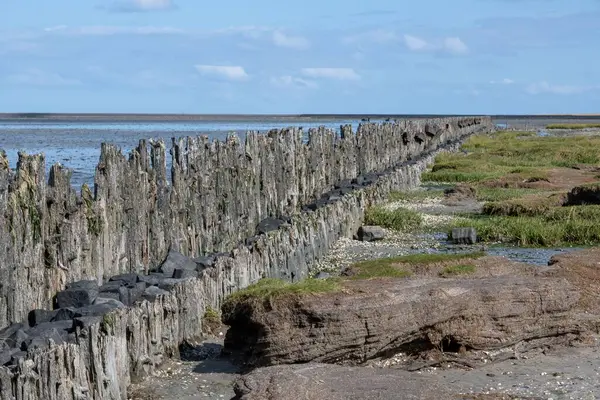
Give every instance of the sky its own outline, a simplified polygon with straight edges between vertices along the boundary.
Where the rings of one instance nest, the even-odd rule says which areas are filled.
[[[229,0],[210,2],[191,0],[6,0],[0,6],[0,112],[199,113],[291,114],[307,113],[492,114],[600,113],[600,0],[376,0],[307,0],[286,2],[269,0]]]

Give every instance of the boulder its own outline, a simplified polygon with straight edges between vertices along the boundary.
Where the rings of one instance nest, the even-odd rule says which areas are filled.
[[[50,340],[55,344],[61,344],[66,342],[68,337],[68,332],[65,330],[53,328],[42,331],[37,335],[31,338],[31,340],[26,342],[22,349],[23,350],[29,351],[37,349],[42,350],[47,349],[50,345]]]
[[[100,316],[87,316],[83,317],[78,317],[73,320],[73,329],[86,329],[101,322],[103,318]]]
[[[414,134],[414,139],[417,143],[421,144],[421,143],[425,142],[426,138],[426,135],[422,132],[418,132]]]
[[[323,271],[320,271],[315,277],[315,279],[327,279],[331,277],[331,274]]]
[[[5,365],[9,364],[12,360],[12,356],[16,353],[21,351],[20,349],[16,348],[7,348],[7,349],[0,351],[0,365],[4,366]]]
[[[105,304],[109,304],[111,307],[116,308],[124,308],[126,307],[123,303],[118,300],[106,298],[100,298],[100,297],[95,301],[94,305]]]
[[[192,259],[174,250],[170,250],[165,260],[159,268],[159,272],[160,272],[169,277],[172,277],[175,269],[179,268],[195,270],[197,266],[196,262]]]
[[[56,298],[56,302],[57,308],[66,308],[70,307],[77,308],[91,305],[98,296],[99,291],[99,287],[96,281],[79,281],[67,285],[67,289],[57,293]]]
[[[11,357],[11,361],[10,361],[9,365],[18,365],[20,360],[27,358],[27,352],[22,350],[20,350],[15,352],[14,352]]]
[[[357,232],[357,236],[358,240],[362,241],[371,242],[385,239],[386,233],[384,229],[378,226],[361,226]]]
[[[120,301],[121,296],[119,292],[118,291],[116,292],[100,292],[94,304],[100,299],[111,299],[115,300]]]
[[[267,218],[263,220],[257,225],[256,231],[258,235],[265,234],[269,232],[277,230],[282,225],[286,222],[282,220],[277,218]]]
[[[172,290],[176,285],[186,281],[183,279],[168,278],[161,281],[158,286],[161,289],[168,291]]]
[[[477,236],[475,228],[469,227],[462,227],[460,228],[453,228],[451,232],[451,239],[453,243],[458,244],[475,244],[477,241]]]
[[[197,271],[201,273],[204,269],[213,268],[215,263],[216,259],[214,255],[208,255],[206,256],[198,257],[193,259],[194,261],[197,265]],[[248,241],[252,242],[252,239],[257,240],[259,240],[258,239],[257,235],[253,237],[246,241],[246,244],[248,244]]]
[[[50,338],[57,340],[67,341],[68,333],[73,330],[73,320],[64,320],[62,321],[58,321],[40,324],[35,327],[31,328],[27,331],[29,338],[25,343],[24,347],[29,348],[32,344],[44,348],[46,340]]]
[[[16,323],[8,326],[1,330],[0,331],[0,346],[2,349],[7,348],[14,348],[15,346],[14,339],[11,339],[17,331],[27,329],[25,325],[21,323]]]
[[[67,308],[63,308],[56,310],[55,309],[56,313],[54,317],[50,322],[60,321],[71,320],[77,316],[79,316],[75,308],[69,307]]]
[[[172,276],[172,275],[167,276],[167,275],[161,272],[152,272],[148,275],[143,275],[139,276],[140,283],[141,282],[145,282],[147,286],[157,286],[162,280],[173,277]]]
[[[6,344],[11,348],[15,348],[23,350],[26,350],[26,344],[30,341],[30,337],[26,331],[26,328],[24,328],[16,331],[6,340]]]
[[[322,293],[317,296],[308,293],[297,295],[292,302],[287,296],[272,297],[269,302],[257,301],[251,297],[223,303],[222,322],[230,326],[225,339],[225,350],[240,354],[242,361],[253,367],[281,364],[314,362],[360,364],[384,354],[394,354],[413,347],[425,350],[445,349],[453,352],[461,349],[498,350],[522,341],[537,340],[537,345],[541,347],[560,338],[567,340],[569,334],[579,334],[594,329],[599,313],[582,313],[577,311],[583,290],[563,277],[541,277],[526,265],[519,264],[508,273],[497,275],[498,260],[488,260],[490,270],[474,277],[433,278],[429,275],[422,278],[391,278],[343,281],[344,290]]]
[[[53,322],[60,321],[69,321],[81,317],[102,316],[116,309],[125,307],[124,303],[111,299],[106,299],[98,298],[98,300],[104,300],[88,306],[75,309],[76,308],[71,308],[59,309],[57,314],[53,321]]]
[[[42,323],[51,322],[56,316],[59,310],[52,310],[36,309],[31,311],[28,315],[28,322],[30,327],[33,327]]]
[[[130,284],[134,284],[140,281],[140,278],[138,274],[134,273],[128,273],[126,274],[122,274],[114,276],[109,279],[109,282],[122,282],[127,285]]]
[[[173,277],[175,279],[183,279],[196,278],[198,277],[198,273],[196,270],[192,270],[183,268],[177,268],[174,270]]]
[[[119,301],[120,301],[127,306],[132,306],[136,301],[140,300],[146,288],[146,282],[139,282],[134,284],[130,284],[126,286],[121,286],[119,289]]]
[[[116,280],[118,281],[110,281],[100,286],[99,291],[99,295],[103,293],[116,293],[118,294],[121,287],[126,285],[126,282],[121,280]]]
[[[147,300],[151,302],[155,301],[158,296],[164,296],[169,294],[169,292],[158,287],[154,286],[149,286],[151,287],[146,288],[142,297]]]

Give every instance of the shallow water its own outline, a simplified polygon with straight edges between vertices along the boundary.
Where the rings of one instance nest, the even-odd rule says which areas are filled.
[[[101,143],[106,142],[112,143],[120,147],[125,154],[138,145],[140,139],[163,139],[169,146],[172,138],[189,136],[206,135],[212,140],[225,140],[229,133],[236,133],[243,141],[247,131],[265,132],[271,129],[279,129],[289,127],[302,127],[307,135],[309,129],[323,126],[339,131],[340,125],[351,124],[355,132],[360,121],[354,120],[340,120],[326,119],[309,121],[296,121],[288,119],[279,121],[275,120],[261,121],[229,121],[123,122],[39,121],[0,121],[0,149],[5,150],[9,158],[10,167],[15,169],[18,159],[18,152],[22,151],[29,154],[45,153],[47,172],[54,163],[59,163],[73,170],[72,183],[77,188],[84,183],[93,184],[95,168],[99,159]],[[170,155],[167,153],[167,168],[170,169]]]
[[[464,253],[483,250],[490,256],[500,256],[505,257],[513,261],[542,266],[547,266],[550,259],[555,255],[584,249],[580,247],[546,248],[535,248],[508,246],[503,245],[483,246],[482,244],[468,245],[456,245],[450,244],[447,240],[447,233],[436,233],[423,235],[423,239],[426,239],[438,241],[439,245],[427,250],[426,253]],[[422,249],[414,252],[417,253],[423,253]]]

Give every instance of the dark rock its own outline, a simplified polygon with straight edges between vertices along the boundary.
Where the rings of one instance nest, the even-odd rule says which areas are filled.
[[[320,273],[316,275],[315,279],[327,279],[331,277],[331,275],[329,273],[321,271],[322,272],[318,272]]]
[[[28,322],[30,327],[32,327],[42,323],[51,322],[54,318],[58,312],[58,310],[52,310],[36,309],[31,311],[28,315]]]
[[[146,283],[142,282],[138,282],[138,283],[132,285],[128,285],[127,287],[129,294],[128,296],[129,304],[124,302],[123,303],[129,306],[133,305],[136,302],[141,299],[144,292],[147,286]]]
[[[350,180],[343,180],[334,185],[334,186],[335,189],[339,189],[349,187],[353,182]]]
[[[27,352],[25,351],[20,350],[13,353],[11,357],[10,365],[18,365],[19,361],[27,358]]]
[[[180,279],[197,278],[199,273],[195,270],[191,270],[182,268],[178,268],[174,270],[173,278],[176,279]]]
[[[63,308],[56,310],[55,309],[56,313],[54,317],[51,321],[53,322],[55,321],[59,321],[72,320],[74,317],[78,316],[76,309],[74,308],[68,307],[70,308]]]
[[[151,287],[146,288],[142,297],[147,300],[151,302],[155,301],[158,296],[164,296],[169,294],[169,292],[158,287],[154,286],[149,286]]]
[[[22,350],[26,350],[28,351],[36,349],[40,349],[42,350],[47,349],[50,345],[50,339],[56,344],[61,344],[67,341],[68,332],[65,330],[53,328],[49,328],[51,329],[45,330],[34,337],[32,337],[30,341],[26,342]],[[72,322],[70,321],[72,327]]]
[[[281,220],[276,218],[266,218],[259,223],[256,229],[258,235],[263,234],[265,234],[269,232],[277,230],[283,223],[285,222]]]
[[[0,351],[0,365],[4,366],[5,365],[10,363],[14,354],[21,351],[20,349],[11,348],[7,348],[7,349]]]
[[[81,281],[76,281],[66,284],[66,289],[98,289],[98,282],[95,280],[79,280]]]
[[[381,240],[385,239],[386,233],[384,229],[378,226],[361,226],[357,232],[357,236],[358,240],[363,241],[369,242]]]
[[[96,281],[79,281],[67,285],[67,289],[56,294],[56,302],[57,308],[64,308],[71,307],[78,308],[92,304],[98,295],[99,291],[99,287]]]
[[[427,135],[432,137],[435,136],[438,129],[438,128],[434,126],[431,124],[426,124],[425,127],[425,132]]]
[[[477,237],[475,228],[469,227],[463,227],[461,228],[453,228],[451,234],[451,239],[453,243],[458,244],[475,244],[477,241]]]
[[[164,290],[168,291],[172,290],[177,284],[179,284],[186,281],[182,279],[167,278],[169,279],[165,279],[159,283],[158,287]]]
[[[124,308],[126,304],[120,303],[116,302],[109,302],[98,304],[96,304],[81,308],[76,310],[76,314],[73,318],[85,317],[102,316],[116,309]]]
[[[99,323],[103,320],[101,316],[86,316],[84,317],[78,317],[73,320],[73,328],[75,329],[79,328],[80,329],[86,329]]]
[[[198,272],[200,272],[205,269],[209,268],[213,268],[214,266],[215,260],[216,262],[215,256],[211,255],[206,255],[208,256],[205,256],[194,258],[194,262],[197,264],[197,268]],[[248,242],[251,242],[252,244],[258,240],[260,238],[257,236],[253,236],[253,237],[246,239],[246,243],[248,246]]]
[[[246,239],[244,243],[244,244],[250,248],[254,247],[255,244],[259,241],[260,237],[258,236],[253,236],[251,237]],[[213,266],[204,266],[201,270],[200,263],[199,266],[199,270],[201,271],[208,268],[210,268]]]
[[[119,288],[126,285],[126,282],[121,280],[116,280],[118,281],[110,281],[100,286],[99,291],[100,294],[105,293],[117,293],[119,292]]]
[[[116,299],[108,298],[99,298],[95,301],[94,305],[104,304],[108,304],[112,306],[114,308],[124,308],[125,306],[123,303]]]
[[[47,323],[43,323],[29,329],[26,333],[32,338],[41,337],[45,337],[52,334],[54,330],[61,332],[64,330],[65,334],[73,330],[72,329],[73,324],[72,320],[61,320]]]
[[[316,203],[311,203],[302,207],[302,211],[307,212],[312,211],[316,211],[317,207],[318,208]]]
[[[181,268],[195,270],[196,268],[196,264],[193,259],[189,258],[178,252],[174,250],[170,250],[165,260],[160,267],[159,271],[172,278],[173,273],[176,268]]]
[[[425,142],[426,138],[426,136],[425,134],[421,132],[417,132],[416,134],[415,132],[414,138],[416,142],[421,143]]]
[[[10,348],[14,347],[14,341],[10,340],[10,339],[17,331],[22,330],[27,328],[24,324],[20,323],[15,323],[1,330],[0,331],[0,340],[1,348]]]
[[[171,278],[172,275],[168,276],[162,273],[158,272],[152,272],[148,275],[143,275],[139,277],[140,281],[140,282],[144,282],[149,286],[154,286],[158,285],[161,281],[167,278]]]
[[[30,335],[23,329],[19,329],[9,338],[5,342],[8,346],[8,347],[26,350],[26,348],[22,348],[27,344],[30,339]]]
[[[139,282],[139,278],[138,274],[133,273],[129,273],[127,274],[122,274],[114,276],[109,279],[109,282],[122,282],[125,284],[134,284],[138,282]]]
[[[94,302],[95,305],[97,303],[99,299],[113,299],[119,301],[120,299],[120,294],[118,290],[116,291],[118,292],[100,292],[97,298]]]

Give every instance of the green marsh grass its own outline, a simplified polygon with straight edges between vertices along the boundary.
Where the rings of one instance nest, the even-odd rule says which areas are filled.
[[[366,210],[365,215],[365,225],[377,225],[389,229],[404,232],[414,231],[422,226],[423,220],[422,216],[418,212],[401,207],[391,210],[381,206],[375,206]]]

